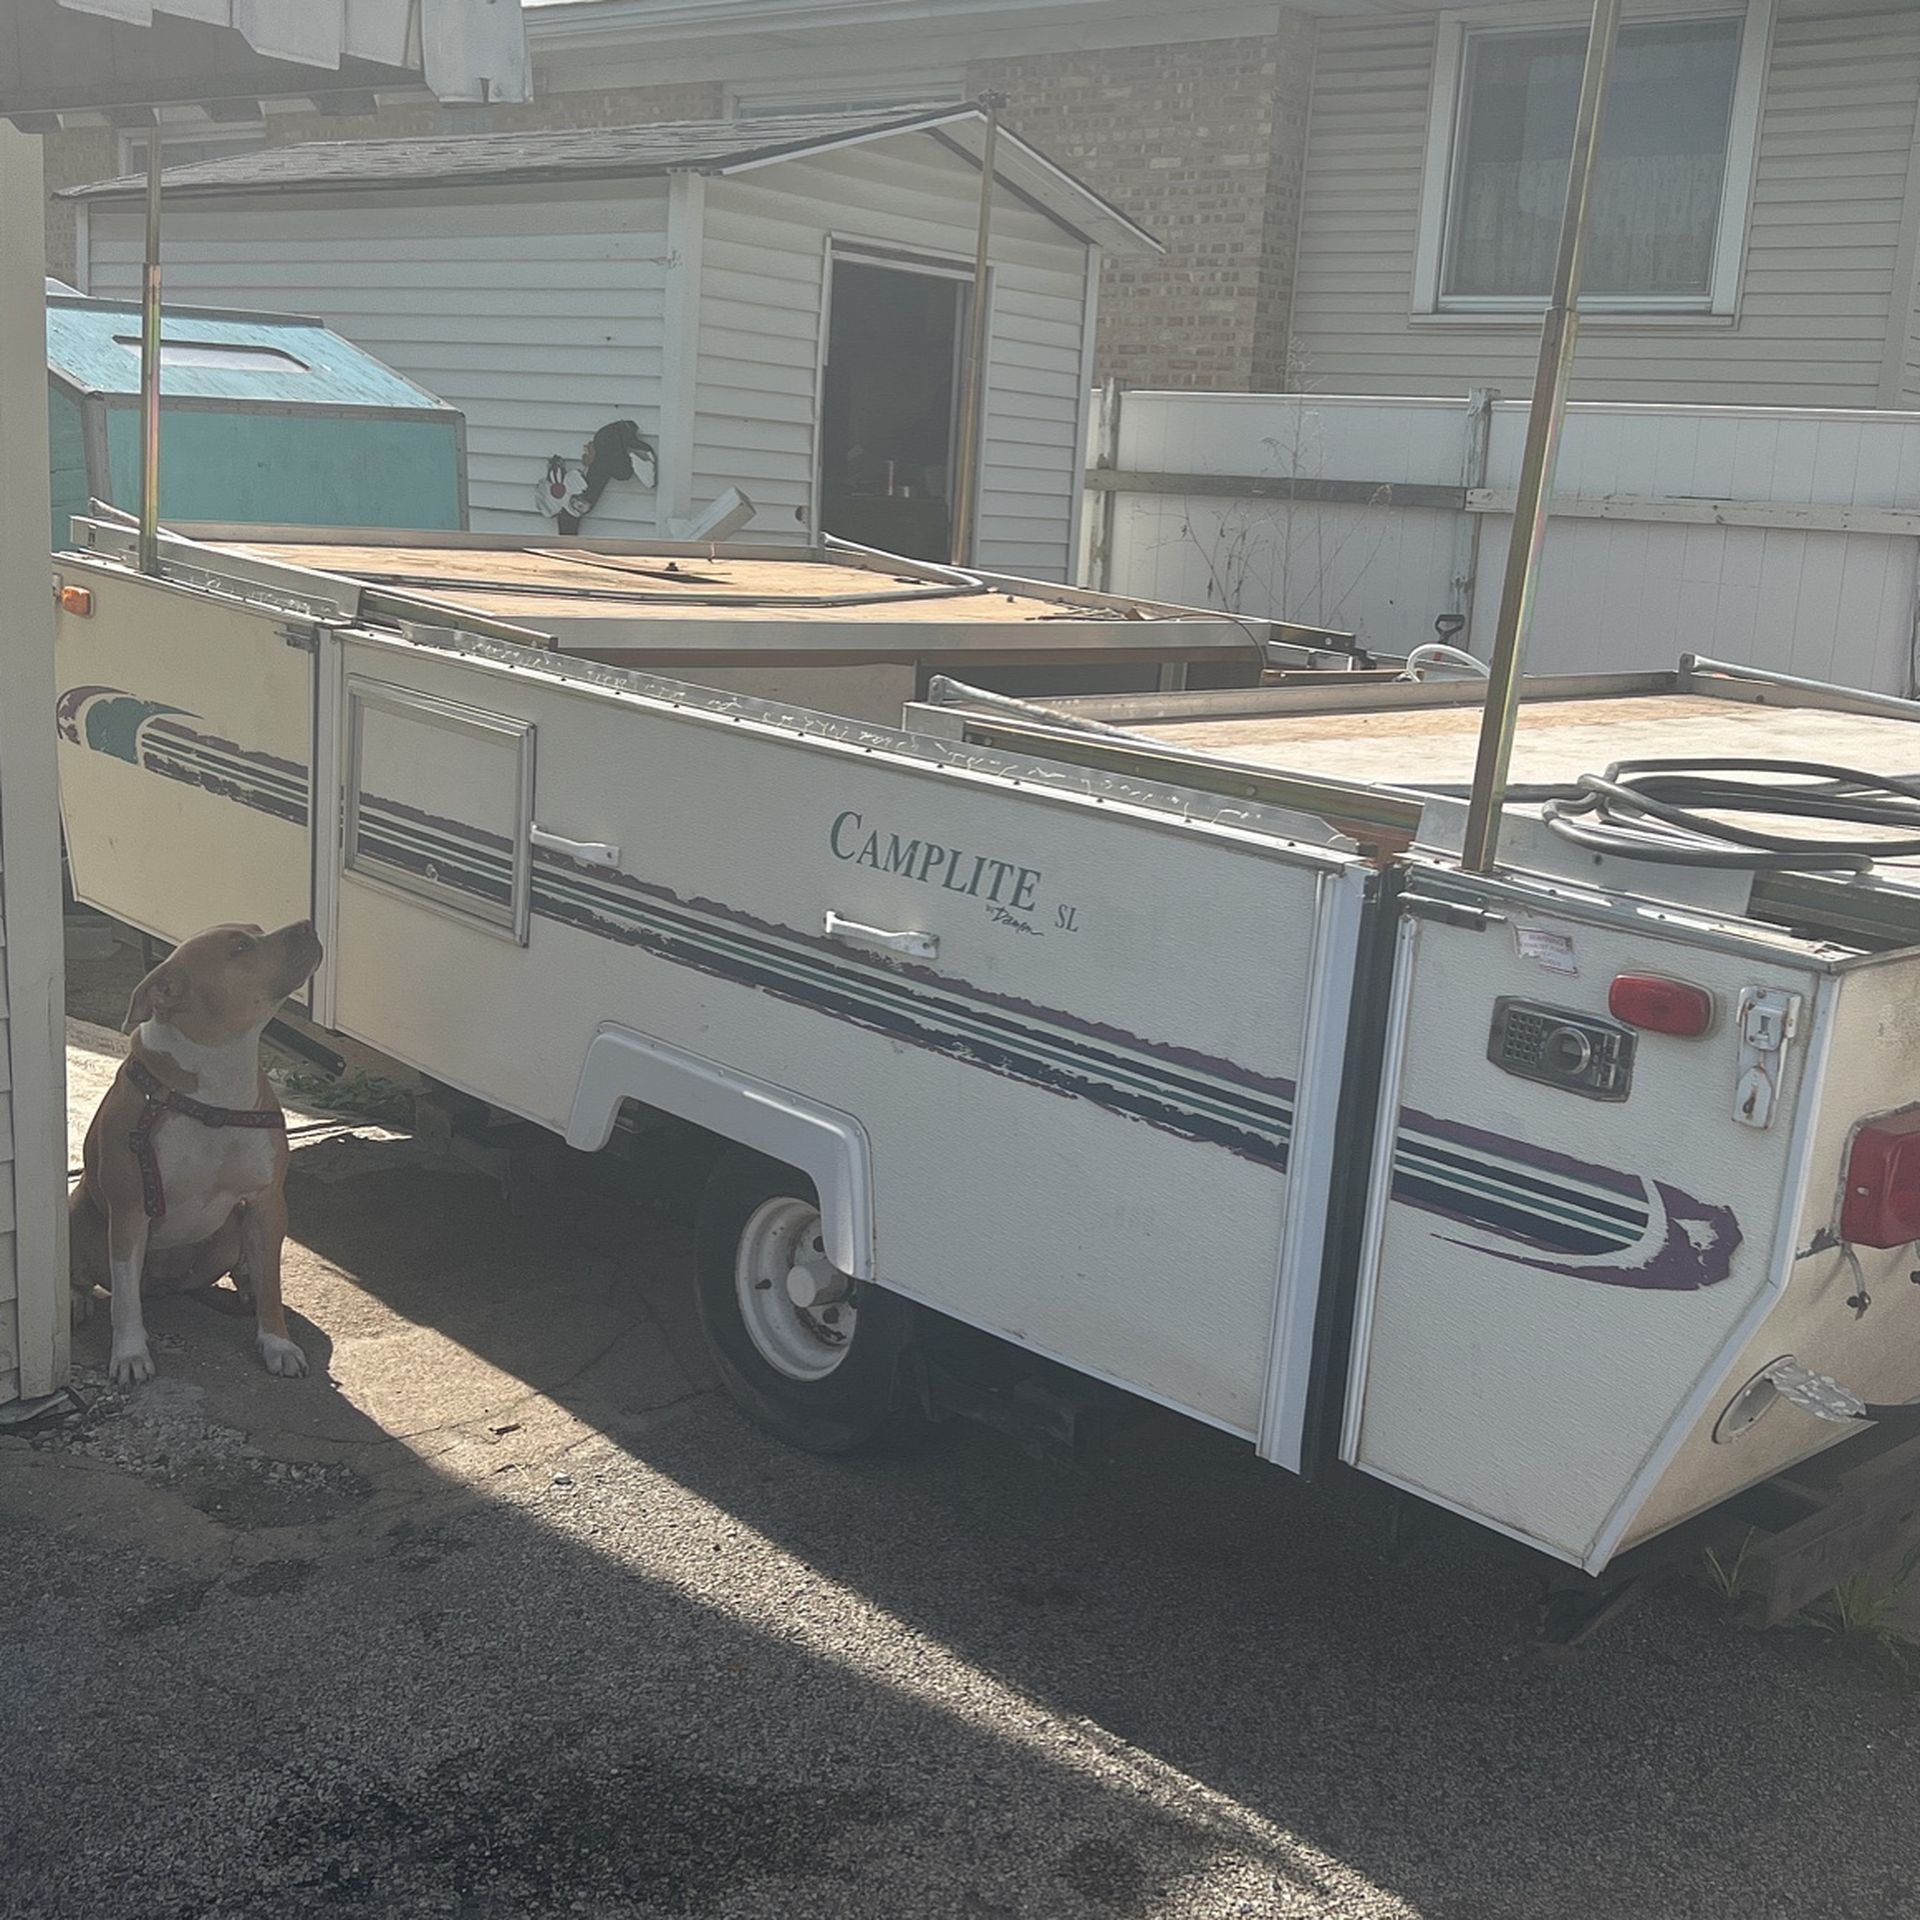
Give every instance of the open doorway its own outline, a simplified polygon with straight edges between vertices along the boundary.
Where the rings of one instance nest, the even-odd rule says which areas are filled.
[[[956,274],[837,258],[833,264],[820,428],[822,528],[831,535],[910,557],[944,562],[948,558],[960,364],[969,285]]]

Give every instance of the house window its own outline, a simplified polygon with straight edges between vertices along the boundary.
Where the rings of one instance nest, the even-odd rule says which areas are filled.
[[[1619,33],[1591,201],[1582,281],[1583,307],[1730,313],[1738,276],[1769,0],[1738,10],[1629,20]],[[1584,28],[1573,24],[1519,31],[1454,20],[1442,42],[1436,83],[1452,114],[1437,114],[1422,237],[1425,307],[1432,312],[1538,308],[1549,293],[1563,208],[1586,41]]]
[[[268,130],[261,121],[221,123],[199,120],[161,127],[163,165],[175,167],[223,157],[268,145]],[[122,133],[120,141],[122,174],[141,174],[146,170],[148,131]]]

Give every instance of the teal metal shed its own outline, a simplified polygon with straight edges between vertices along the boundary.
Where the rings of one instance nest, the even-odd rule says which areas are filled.
[[[465,416],[313,318],[169,305],[163,323],[160,514],[165,521],[460,530],[467,525]],[[50,285],[47,309],[53,547],[69,545],[69,519],[98,499],[132,511],[138,501],[140,318],[137,303],[54,292]]]

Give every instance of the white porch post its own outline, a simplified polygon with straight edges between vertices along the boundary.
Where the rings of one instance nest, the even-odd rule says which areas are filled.
[[[0,732],[0,899],[4,904],[0,983],[4,988],[0,1099],[14,1120],[11,1167],[0,1156],[0,1184],[10,1181],[17,1301],[0,1305],[0,1328],[16,1317],[21,1396],[30,1398],[52,1392],[65,1381],[68,1365],[62,920],[54,716],[53,630],[48,545],[50,514],[44,283],[44,198],[40,142],[0,121],[0,449]]]

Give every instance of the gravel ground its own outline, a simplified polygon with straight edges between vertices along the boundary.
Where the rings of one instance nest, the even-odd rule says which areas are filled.
[[[0,1448],[0,1913],[36,1920],[194,1920],[323,1914],[493,1920],[652,1915],[1075,1920],[1097,1916],[1447,1916],[1451,1920],[1897,1919],[1920,1910],[1915,1697],[1819,1652],[1811,1636],[1749,1633],[1685,1583],[1652,1597],[1569,1661],[1528,1654],[1534,1584],[1464,1543],[1435,1538],[1390,1562],[1373,1515],[1291,1484],[1216,1436],[1157,1420],[1094,1474],[1045,1469],[970,1428],[908,1456],[830,1463],[794,1454],[748,1430],[711,1389],[688,1315],[684,1220],[568,1193],[517,1219],[480,1180],[331,1143],[297,1155],[288,1292],[315,1376],[271,1382],[248,1359],[248,1325],[185,1300],[155,1303],[158,1381],[124,1396],[104,1390],[98,1321],[75,1340],[88,1416]]]

